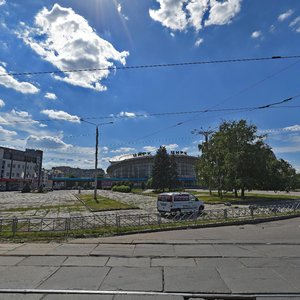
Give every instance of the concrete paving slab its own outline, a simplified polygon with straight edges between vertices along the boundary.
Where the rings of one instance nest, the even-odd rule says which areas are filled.
[[[24,288],[35,288],[58,269],[55,267],[28,266],[8,266],[2,272],[0,268],[1,273],[0,288],[4,289],[13,288],[23,289]]]
[[[20,262],[19,265],[28,266],[59,266],[65,261],[67,257],[65,256],[29,256]]]
[[[184,267],[164,267],[164,284],[165,282],[164,290],[167,292],[180,292],[203,293],[212,293],[216,292],[223,293],[228,293],[231,291],[224,282],[215,268]]]
[[[151,261],[151,266],[154,267],[158,266],[167,267],[167,266],[174,267],[186,266],[195,267],[196,265],[196,263],[194,259],[192,258],[152,258]]]
[[[273,270],[292,285],[296,290],[296,291],[300,293],[300,268],[282,267],[274,267]]]
[[[9,266],[16,265],[20,262],[26,257],[23,256],[0,256],[0,266]]]
[[[213,245],[213,248],[223,257],[265,257],[265,254],[260,252],[258,249],[253,246],[247,245]]]
[[[109,268],[105,267],[61,267],[58,271],[49,278],[39,286],[39,289],[68,289],[91,290],[97,290],[100,284],[103,280],[109,271]]]
[[[226,267],[217,267],[218,270],[223,280],[233,293],[289,293],[297,291],[290,283],[273,270],[269,268],[244,268],[239,270]]]
[[[113,300],[114,296],[112,295],[82,295],[84,294],[76,295],[77,294],[67,295],[58,294],[54,295],[48,295],[43,298],[43,300]]]
[[[95,267],[100,266],[105,266],[109,258],[110,257],[83,257],[71,256],[66,259],[62,265],[65,266],[88,266]]]
[[[174,249],[173,245],[155,244],[137,244],[134,251],[134,256],[145,256],[154,257],[158,256],[162,257],[163,256],[167,257],[174,256]]]
[[[195,260],[197,264],[197,266],[204,268],[214,268],[220,266],[226,266],[232,268],[241,268],[245,266],[240,262],[241,261],[237,258],[195,258]]]
[[[4,293],[6,294],[0,294],[0,300],[39,300],[43,299],[44,295],[32,294],[8,294]]]
[[[95,255],[108,256],[112,255],[115,256],[133,256],[133,252],[135,247],[135,245],[131,245],[115,244],[99,244],[91,253],[91,255]]]
[[[255,246],[258,250],[266,254],[266,256],[271,257],[296,257],[300,258],[300,245],[258,245],[256,246]]]
[[[179,296],[172,296],[164,295],[160,296],[152,295],[154,296],[146,295],[142,296],[138,295],[116,295],[113,300],[137,300],[141,299],[144,300],[184,300],[183,297]]]
[[[137,257],[110,257],[106,265],[110,267],[150,267],[150,258],[146,257],[145,258]]]
[[[116,267],[112,268],[110,272],[101,285],[99,290],[121,290],[144,291],[162,291],[163,287],[162,282],[162,268],[140,268]]]
[[[22,246],[15,248],[5,254],[7,255],[45,255],[53,249],[59,246],[61,244],[55,243],[25,243],[27,244],[22,244]]]
[[[0,246],[0,250],[1,254],[6,253],[8,251],[10,251],[18,248],[19,247],[25,245],[21,243],[1,243]]]
[[[89,255],[91,251],[92,252],[96,245],[90,244],[63,244],[53,249],[48,252],[49,255],[64,255],[68,256],[75,255]]]
[[[218,257],[221,255],[210,245],[192,245],[194,246],[186,245],[174,245],[175,255],[175,256],[182,257]]]
[[[240,258],[240,262],[247,267],[251,267],[258,268],[263,267],[261,268],[276,267],[286,267],[289,263],[287,259],[279,258]]]

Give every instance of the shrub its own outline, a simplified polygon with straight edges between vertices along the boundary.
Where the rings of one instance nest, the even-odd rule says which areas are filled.
[[[22,193],[30,193],[31,192],[31,188],[29,184],[30,183],[27,183],[23,186]]]
[[[130,186],[127,186],[123,185],[119,186],[115,185],[114,187],[113,185],[112,191],[127,193],[131,192],[131,190]]]
[[[44,192],[44,188],[41,184],[38,188],[37,192],[40,193],[44,193],[45,191]]]

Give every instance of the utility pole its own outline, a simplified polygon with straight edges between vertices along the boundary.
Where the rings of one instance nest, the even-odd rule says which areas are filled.
[[[101,123],[98,124],[87,121],[83,119],[80,119],[80,121],[93,125],[96,127],[96,135],[95,152],[95,176],[94,181],[95,185],[94,190],[94,199],[98,204],[97,195],[98,175],[98,154],[99,136],[99,126],[113,124],[113,122]]]
[[[206,130],[204,130],[201,126],[200,130],[196,129],[192,130],[191,133],[194,134],[199,135],[203,135],[205,139],[205,147],[208,154],[209,154],[209,150],[208,147],[209,147],[208,143],[210,135],[211,135],[215,132],[214,131],[210,129],[210,127]],[[209,184],[208,182],[209,188],[209,192],[211,196],[212,193],[211,182],[212,180],[211,175],[209,175]],[[200,151],[200,146],[199,149]]]

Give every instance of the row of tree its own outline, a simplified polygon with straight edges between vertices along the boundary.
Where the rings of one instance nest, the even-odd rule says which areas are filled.
[[[288,191],[295,188],[297,181],[296,170],[286,161],[282,159],[277,159],[270,147],[265,142],[265,136],[257,134],[257,127],[253,125],[249,125],[245,120],[238,121],[223,121],[219,127],[219,130],[212,134],[211,137],[198,146],[201,154],[197,168],[197,172],[200,184],[209,188],[210,190],[217,189],[221,198],[223,191],[234,191],[236,197],[241,190],[241,197],[244,197],[245,190],[251,190],[255,189],[264,190],[283,190]]]

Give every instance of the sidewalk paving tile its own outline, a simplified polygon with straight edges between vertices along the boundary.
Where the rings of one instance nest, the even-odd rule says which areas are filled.
[[[300,267],[294,268],[287,266],[285,267],[274,267],[273,270],[282,277],[286,280],[295,288],[298,293],[300,293]]]
[[[9,294],[5,293],[6,294],[2,293],[4,294],[0,294],[0,300],[39,300],[43,299],[44,295],[40,294],[19,294],[13,293]]]
[[[99,244],[91,253],[91,255],[104,255],[108,256],[112,255],[121,256],[133,256],[133,252],[135,247],[135,245],[111,244]]]
[[[98,267],[104,266],[107,262],[109,258],[110,257],[85,257],[71,256],[66,259],[66,261],[64,261],[63,266],[89,266],[93,267],[100,266]]]
[[[208,268],[212,268],[220,266],[228,266],[232,268],[240,268],[245,266],[239,262],[241,261],[237,258],[216,258],[212,257],[210,258],[195,258],[195,260],[197,264],[197,266],[202,267]]]
[[[174,245],[175,252],[175,256],[184,257],[218,257],[221,255],[210,245]]]
[[[300,259],[300,245],[256,245],[255,247],[261,251],[262,252],[266,254],[266,256],[271,257],[299,257]]]
[[[174,249],[173,245],[159,244],[137,244],[134,251],[134,255],[137,256],[151,256],[149,257],[158,256],[174,256]]]
[[[196,263],[194,259],[192,258],[179,258],[173,257],[175,258],[152,258],[151,262],[151,266],[153,267],[160,266],[166,267],[168,266],[173,267],[186,266],[195,267],[196,265]]]
[[[26,266],[59,266],[63,263],[66,258],[66,256],[29,256],[19,263],[20,267],[21,265]]]
[[[144,300],[184,300],[184,298],[180,296],[158,295],[146,295],[142,296],[138,295],[116,295],[113,300],[137,300],[141,299]]]
[[[53,249],[54,249],[60,245],[61,244],[55,243],[26,243],[21,246],[10,251],[5,254],[8,255],[45,255]]]
[[[233,293],[277,293],[294,292],[295,290],[291,284],[280,276],[273,270],[269,268],[247,268],[235,269],[228,267],[217,267],[218,270],[221,276],[227,285]]]
[[[213,245],[214,249],[218,252],[220,256],[225,257],[265,257],[265,254],[260,252],[257,248],[251,245],[215,245],[217,244]]]
[[[113,300],[115,296],[111,295],[89,295],[79,294],[81,295],[75,294],[65,295],[57,294],[55,295],[51,294],[53,295],[48,295],[44,298],[41,300]]]
[[[23,256],[0,256],[0,266],[9,266],[16,265],[20,262],[26,257]]]
[[[105,267],[61,267],[58,271],[49,278],[39,286],[39,289],[66,289],[93,290],[97,290],[97,289],[109,271],[109,268]]]
[[[64,255],[68,256],[75,255],[89,255],[91,251],[95,248],[96,245],[92,244],[63,244],[49,251],[48,254],[53,255]]]
[[[2,289],[16,288],[20,289],[27,288],[36,288],[41,282],[47,278],[57,270],[57,267],[52,267],[30,266],[11,266],[4,269],[5,270],[0,270],[1,274],[0,287]]]
[[[217,292],[222,293],[226,293],[230,292],[229,288],[226,285],[215,268],[184,267],[164,267],[164,272],[165,292],[180,292],[203,293],[212,293]]]
[[[112,267],[150,267],[150,258],[145,257],[110,257],[110,258],[106,265]]]
[[[247,267],[261,268],[276,267],[281,267],[279,266],[286,267],[289,263],[290,262],[286,259],[282,258],[273,258],[270,257],[266,258],[240,258],[241,263]]]
[[[110,272],[101,285],[99,290],[120,290],[143,291],[162,291],[162,268],[136,268],[120,267],[112,268]]]

